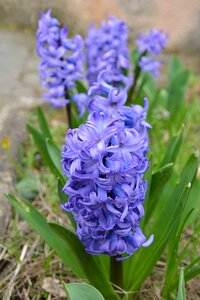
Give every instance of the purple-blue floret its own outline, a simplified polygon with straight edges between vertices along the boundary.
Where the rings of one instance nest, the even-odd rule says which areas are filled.
[[[148,129],[151,129],[151,127],[146,121],[147,112],[148,108],[148,101],[145,97],[144,102],[144,109],[142,106],[135,104],[136,105],[127,106],[125,105],[127,98],[127,93],[125,89],[118,89],[109,84],[105,80],[105,76],[106,72],[102,71],[98,77],[98,81],[93,84],[88,93],[88,109],[91,114],[94,111],[100,112],[104,112],[105,114],[123,121],[125,125],[125,127],[130,128],[134,128],[140,131],[141,129],[141,125]],[[147,132],[146,132],[144,152],[147,153],[149,149],[149,141]]]
[[[69,130],[66,139],[66,143],[63,148],[62,154],[62,165],[64,174],[69,178],[62,191],[70,196],[67,203],[61,206],[63,209],[72,213],[77,224],[77,236],[84,245],[87,252],[94,255],[105,254],[111,256],[118,256],[123,254],[127,257],[131,255],[142,246],[147,246],[152,242],[153,236],[147,241],[140,228],[140,221],[144,214],[143,202],[144,203],[147,186],[146,180],[143,180],[143,176],[148,168],[149,164],[146,154],[148,146],[148,136],[147,131],[149,127],[145,120],[147,105],[147,100],[145,100],[145,109],[138,105],[134,105],[128,108],[124,106],[121,100],[124,96],[119,96],[119,108],[117,100],[115,104],[117,108],[108,112],[101,110],[91,112],[86,122],[76,129]],[[107,85],[100,87],[96,87],[95,93],[103,91],[105,99],[109,95],[116,100],[117,90]]]
[[[132,75],[128,76],[128,72],[130,68],[128,45],[128,28],[126,24],[122,21],[114,17],[110,16],[107,22],[102,22],[101,27],[97,29],[93,24],[89,28],[85,44],[86,44],[86,57],[88,70],[87,73],[87,78],[90,85],[97,81],[97,77],[102,70],[107,70],[106,74],[108,82],[118,87],[120,86],[128,88],[132,82]]]
[[[138,48],[137,50],[142,56],[139,61],[138,64],[143,72],[148,72],[152,74],[156,77],[160,76],[159,75],[159,69],[162,63],[162,62],[157,59],[157,56],[159,56],[166,45],[168,41],[169,37],[168,34],[162,31],[155,28],[152,28],[146,35],[142,34],[141,33],[139,39],[135,40],[136,45],[137,44]]]
[[[160,73],[159,70],[159,69],[161,65],[163,63],[157,60],[153,57],[143,56],[138,63],[140,67],[143,72],[148,72],[152,74],[156,77],[158,77]]]
[[[167,33],[164,32],[155,28],[153,28],[145,35],[141,33],[140,36],[140,38],[135,41],[138,47],[138,52],[141,53],[146,52],[151,55],[160,55],[162,50],[163,50],[167,43],[169,38]]]
[[[61,28],[59,21],[51,16],[51,10],[49,10],[45,13],[42,12],[38,23],[37,38],[37,49],[38,55],[42,58],[39,67],[40,76],[42,84],[46,91],[43,95],[45,99],[51,102],[52,106],[57,107],[62,106],[69,103],[69,89],[75,87],[75,81],[81,79],[82,79],[83,65],[83,56],[82,52],[83,48],[83,39],[78,35],[71,39],[67,38],[68,32],[66,27]]]

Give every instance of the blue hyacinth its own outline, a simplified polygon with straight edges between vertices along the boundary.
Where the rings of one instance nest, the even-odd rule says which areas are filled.
[[[69,178],[63,190],[69,196],[69,200],[66,204],[62,205],[63,209],[72,213],[77,224],[77,235],[84,245],[87,252],[94,255],[103,254],[111,256],[126,254],[126,257],[132,255],[136,250],[142,246],[147,246],[152,242],[153,236],[147,241],[140,228],[140,221],[144,214],[143,202],[145,198],[147,183],[143,178],[144,173],[147,169],[149,164],[146,154],[148,146],[148,139],[147,130],[149,126],[145,121],[146,110],[137,104],[130,107],[124,107],[123,102],[126,97],[125,91],[117,93],[117,89],[101,82],[99,87],[95,86],[93,92],[102,94],[106,102],[108,99],[108,106],[115,102],[115,110],[106,111],[101,109],[91,112],[87,120],[86,124],[80,125],[78,129],[69,130],[66,138],[66,142],[62,152],[62,163],[64,174]]]
[[[122,120],[127,128],[134,128],[141,132],[141,126],[143,126],[147,129],[151,129],[151,126],[146,122],[146,118],[148,106],[148,101],[145,97],[144,102],[144,108],[137,104],[129,106],[125,105],[127,98],[127,94],[126,90],[118,89],[105,82],[106,72],[102,71],[98,77],[98,81],[93,84],[88,93],[88,109],[90,113],[95,111],[99,112],[103,112],[111,117],[114,117]],[[146,133],[144,146],[144,152],[147,153],[149,149],[149,141],[147,131]]]
[[[157,59],[157,56],[159,56],[166,45],[169,39],[168,34],[162,31],[155,28],[152,28],[146,35],[142,34],[140,34],[139,39],[136,39],[135,42],[136,43],[138,47],[137,52],[138,50],[138,53],[144,54],[138,63],[142,71],[152,73],[155,77],[159,76],[159,68],[162,63]]]
[[[41,58],[41,62],[39,68],[40,75],[42,84],[46,91],[43,95],[46,100],[50,101],[53,106],[56,107],[62,106],[69,103],[69,90],[75,86],[75,81],[82,78],[83,66],[83,56],[82,52],[83,48],[83,39],[78,35],[71,39],[67,38],[68,32],[66,27],[60,28],[60,24],[57,19],[51,17],[51,10],[49,10],[45,13],[42,12],[38,23],[37,38],[37,50],[38,54]]]
[[[87,71],[87,78],[90,85],[97,81],[97,77],[102,70],[107,70],[107,79],[112,85],[126,87],[128,88],[132,82],[132,77],[130,74],[128,77],[128,71],[130,67],[128,45],[128,28],[126,24],[120,20],[110,16],[108,22],[103,22],[100,28],[98,29],[91,25],[88,31],[86,42],[86,57],[88,70]]]
[[[159,69],[162,63],[163,62],[161,62],[157,60],[153,57],[143,56],[138,63],[140,67],[143,72],[148,72],[152,74],[156,77],[158,77],[160,73],[159,74]]]

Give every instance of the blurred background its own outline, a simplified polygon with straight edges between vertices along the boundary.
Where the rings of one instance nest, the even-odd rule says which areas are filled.
[[[110,14],[127,22],[130,30],[129,41],[131,47],[138,32],[146,32],[153,27],[169,32],[170,39],[165,52],[165,61],[170,54],[175,54],[184,60],[184,64],[199,74],[200,60],[200,0],[170,0],[166,1],[156,0],[100,0],[96,1],[92,0],[36,0],[32,1],[24,0],[0,0],[0,57],[1,71],[0,73],[1,95],[5,96],[10,95],[14,88],[15,91],[14,97],[20,97],[27,96],[36,97],[40,95],[40,90],[39,77],[37,73],[37,67],[38,59],[35,52],[35,33],[40,12],[52,7],[52,15],[56,17],[64,24],[68,26],[70,34],[78,33],[85,36],[89,25],[92,19],[97,25]],[[23,90],[18,84],[16,79],[20,77],[20,82],[24,82]],[[5,97],[0,97],[3,102],[7,101]]]
[[[33,1],[23,0],[0,0],[0,20],[3,25],[14,25],[20,28],[36,28],[39,12],[48,8],[52,8],[54,14],[72,30],[80,33],[84,35],[91,20],[93,20],[98,24],[101,20],[106,18],[109,13],[122,19],[128,23],[130,28],[132,38],[139,31],[146,31],[153,27],[162,28],[170,33],[170,48],[188,52],[192,51],[196,52],[200,50],[200,35],[199,31],[200,23],[200,0],[179,0],[175,1],[171,0],[166,1],[154,0],[104,0],[95,1],[93,0],[37,0]]]
[[[20,27],[27,27],[36,28],[38,17],[40,11],[48,8],[52,8],[55,15],[68,25],[73,30],[84,34],[91,20],[93,20],[97,23],[106,18],[107,15],[111,13],[115,16],[121,18],[129,24],[133,37],[137,31],[146,31],[152,27],[162,28],[169,32],[171,42],[170,44],[172,48],[179,49],[186,51],[196,51],[200,50],[200,36],[199,32],[200,22],[200,4],[199,0],[179,0],[175,1],[171,0],[166,1],[154,0],[105,0],[93,1],[95,0],[37,0],[33,1],[23,0],[0,0],[0,17],[1,23],[7,25],[14,24]]]

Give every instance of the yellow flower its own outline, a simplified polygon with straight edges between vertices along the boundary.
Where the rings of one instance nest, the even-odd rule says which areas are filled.
[[[1,141],[1,145],[3,149],[7,149],[10,148],[11,143],[9,139],[7,138],[3,138]]]

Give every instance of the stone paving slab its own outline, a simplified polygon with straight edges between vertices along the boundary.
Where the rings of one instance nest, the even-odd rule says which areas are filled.
[[[12,166],[16,163],[19,163],[19,155],[22,144],[26,137],[25,123],[28,111],[36,105],[43,103],[40,97],[40,83],[37,69],[39,60],[35,52],[35,36],[29,33],[3,30],[0,33],[0,118],[0,201],[0,237],[4,236],[11,217],[11,208],[9,202],[5,199],[5,194],[14,190],[16,175],[15,168]],[[7,148],[4,144],[6,140],[8,144]]]

